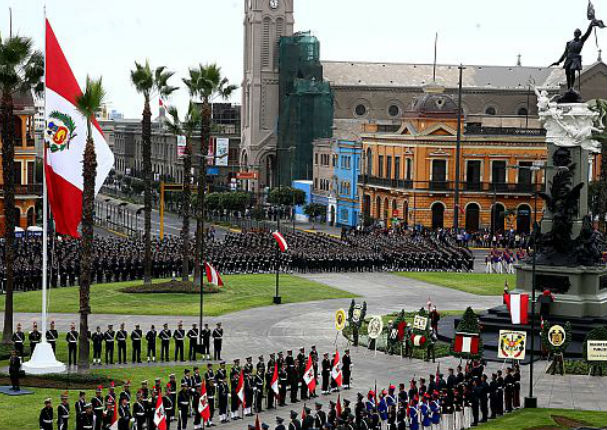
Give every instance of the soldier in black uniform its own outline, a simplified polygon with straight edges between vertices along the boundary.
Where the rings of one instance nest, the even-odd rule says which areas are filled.
[[[73,362],[73,366],[77,365],[77,352],[78,338],[79,334],[76,330],[73,322],[70,327],[70,331],[66,333],[66,340],[68,347],[68,365],[71,366]]]
[[[170,361],[169,348],[171,336],[171,332],[168,328],[168,324],[164,322],[163,326],[163,330],[161,330],[158,337],[160,338],[161,342],[161,361]]]
[[[118,348],[118,364],[126,364],[127,345],[128,333],[125,329],[125,324],[124,322],[120,324],[120,329],[116,333],[116,340]]]
[[[300,376],[298,371],[299,367],[299,363],[296,358],[293,362],[293,367],[290,373],[291,373],[289,381],[290,385],[290,399],[291,403],[298,403],[297,395],[299,387]],[[286,352],[289,353],[291,351]],[[289,356],[288,354],[287,360]]]
[[[53,352],[56,352],[56,345],[58,337],[58,332],[55,328],[55,322],[51,320],[50,324],[50,328],[46,331],[46,339],[48,343],[52,346]]]
[[[205,323],[203,328],[201,332],[202,346],[202,355],[203,359],[211,360],[210,359],[210,343],[211,331],[208,326],[209,325]]]
[[[32,331],[29,334],[30,349],[30,353],[33,355],[35,348],[41,341],[41,334],[38,330],[38,327],[36,322],[34,322]]]
[[[512,372],[512,368],[507,368],[507,373],[504,379],[505,389],[505,408],[506,412],[512,412],[513,408],[513,404],[514,390],[515,381]]]
[[[221,360],[222,341],[223,337],[223,330],[222,326],[220,322],[218,322],[215,329],[213,330],[212,335],[214,343],[214,360]]]
[[[142,402],[142,394],[139,390],[136,395],[136,400],[133,406],[133,417],[135,418],[135,422],[136,428],[140,429],[144,429],[146,424],[147,418],[147,412]],[[165,412],[166,414],[166,409]]]
[[[265,365],[264,368],[260,369],[259,366],[256,370],[255,376],[253,380],[254,391],[255,403],[255,412],[258,413],[262,412],[263,408],[264,387]]]
[[[286,363],[282,361],[282,365],[280,368],[278,378],[279,376],[279,393],[278,406],[285,406],[286,404],[287,388],[289,381]]]
[[[85,410],[85,406],[87,402],[86,399],[86,394],[84,391],[80,391],[78,400],[75,403],[74,407],[74,411],[76,422],[80,422],[80,417],[84,414]]]
[[[53,430],[53,421],[54,423],[52,403],[50,398],[46,398],[44,402],[44,406],[41,410],[39,416],[39,426],[40,430]]]
[[[21,330],[22,326],[19,322],[17,325],[17,330],[13,333],[12,338],[12,339],[15,351],[16,350],[19,357],[24,357],[24,353],[25,333]]]
[[[189,352],[188,356],[190,361],[196,361],[196,356],[198,345],[199,331],[196,324],[194,322],[191,329],[187,332],[187,336],[189,340]]]
[[[298,413],[295,411],[291,410],[290,413],[291,422],[289,423],[288,430],[301,430],[301,423],[299,419],[298,418]]]
[[[326,414],[322,409],[322,404],[316,401],[315,405],[314,424],[314,428],[320,429],[324,427],[327,422],[327,418]]]
[[[129,430],[129,426],[132,417],[129,405],[126,398],[123,398],[120,404],[118,412],[118,430]]]
[[[219,407],[220,421],[221,423],[225,423],[229,421],[227,416],[228,408],[228,397],[229,391],[228,386],[224,378],[216,378]],[[218,371],[217,375],[221,374]]]
[[[175,341],[175,345],[174,360],[177,361],[179,356],[179,361],[184,362],[184,348],[185,330],[183,329],[183,325],[181,321],[178,324],[178,328],[173,332],[173,337]]]
[[[100,326],[97,326],[95,332],[91,336],[93,347],[93,365],[97,364],[101,366],[101,361],[102,347],[104,338],[104,334],[101,331]],[[96,411],[95,410],[94,405],[92,410]]]
[[[284,421],[284,419],[280,417],[276,417],[276,424],[275,430],[286,430],[286,429],[283,423]]]
[[[102,387],[98,386],[96,390],[96,395],[91,399],[91,403],[92,411],[95,417],[95,430],[100,430],[102,424],[104,405],[104,401],[102,393]]]
[[[114,364],[114,347],[115,333],[113,329],[113,325],[109,323],[108,328],[104,334],[105,346],[105,361],[106,365],[109,364]]]
[[[85,406],[85,413],[81,416],[79,425],[78,430],[92,430],[96,429],[97,423],[92,404],[88,402]],[[101,422],[99,422],[99,428],[101,428]]]
[[[148,362],[152,361],[155,362],[156,356],[156,346],[157,332],[154,325],[152,324],[149,331],[146,334],[147,350],[147,354],[146,352]],[[168,356],[168,350],[167,353]]]
[[[204,375],[205,382],[209,407],[209,416],[208,425],[213,426],[212,420],[214,415],[215,409],[215,395],[216,391],[215,374],[213,370],[213,366],[210,362],[207,365],[207,370]]]
[[[235,359],[232,367],[230,371],[230,386],[231,398],[230,417],[233,421],[241,418],[238,416],[239,404],[240,401],[237,395],[237,388],[239,380],[240,372],[240,359]]]
[[[57,408],[57,426],[58,430],[68,430],[69,425],[70,411],[70,407],[68,403],[68,396],[67,392],[61,393],[61,402]]]
[[[166,420],[167,430],[170,430],[170,425],[172,420],[174,416],[175,409],[175,404],[173,398],[171,394],[171,385],[167,384],[165,388],[165,394],[162,399],[163,407],[165,412]]]
[[[501,369],[497,371],[497,415],[501,417],[504,413],[504,392],[505,384],[504,379],[502,375],[502,371]]]
[[[135,329],[131,332],[132,354],[132,363],[141,363],[141,346],[142,338],[143,334],[139,324],[135,324]]]
[[[187,428],[188,417],[189,415],[190,400],[188,390],[188,384],[185,382],[181,382],[181,389],[178,394],[177,398],[178,416],[178,430],[183,430]]]
[[[494,419],[497,417],[498,405],[498,398],[497,400],[498,391],[497,374],[493,373],[491,378],[491,382],[489,384],[489,404],[491,413],[489,417],[490,419]]]
[[[345,349],[345,353],[342,359],[342,363],[343,385],[344,389],[346,390],[350,389],[351,381],[351,375],[352,363],[349,349]]]
[[[271,386],[275,368],[276,365],[275,354],[271,353],[267,364],[265,376],[265,384],[267,400],[267,408],[271,410],[274,406],[274,399],[276,395],[273,390]]]
[[[487,377],[484,373],[481,377],[480,388],[481,388],[480,393],[480,404],[481,418],[480,422],[482,423],[487,422],[489,414],[488,409],[488,395],[490,391],[489,383],[488,385],[487,381]]]

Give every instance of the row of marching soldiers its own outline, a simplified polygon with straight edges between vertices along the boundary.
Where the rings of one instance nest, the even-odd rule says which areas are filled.
[[[101,385],[97,388],[96,395],[87,401],[85,392],[81,392],[74,406],[77,430],[101,430],[117,428],[121,430],[138,429],[170,429],[173,422],[179,430],[186,430],[190,422],[195,430],[214,425],[213,420],[217,404],[221,423],[242,418],[263,410],[263,398],[267,396],[267,408],[273,408],[285,405],[287,389],[291,391],[290,402],[296,403],[300,391],[302,401],[317,396],[315,388],[317,379],[322,379],[323,394],[349,387],[351,376],[351,358],[347,349],[341,361],[337,350],[331,362],[324,353],[321,376],[317,372],[318,357],[314,346],[310,352],[306,357],[304,348],[300,348],[300,353],[295,358],[290,350],[283,358],[283,353],[271,354],[266,366],[262,355],[254,368],[251,357],[246,358],[246,363],[241,367],[239,359],[235,360],[228,374],[225,361],[221,362],[218,369],[214,369],[212,364],[208,362],[206,372],[202,373],[199,368],[185,369],[179,385],[174,374],[169,375],[169,382],[163,387],[160,378],[156,378],[154,385],[150,388],[147,381],[143,381],[133,397],[130,381],[124,383],[122,391],[117,395],[115,386],[112,382],[105,397]],[[67,393],[63,393],[57,409],[57,429],[64,430],[69,429],[70,409]],[[53,430],[54,409],[50,398],[46,400],[39,417],[40,430]],[[289,386],[286,374],[295,375],[300,361],[305,363],[305,374],[301,381],[292,378]]]

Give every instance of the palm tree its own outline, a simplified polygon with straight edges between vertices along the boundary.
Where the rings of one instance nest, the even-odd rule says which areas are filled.
[[[76,98],[76,106],[78,110],[87,120],[87,138],[84,152],[83,167],[82,229],[82,237],[80,263],[80,311],[79,360],[78,364],[80,369],[85,369],[89,367],[88,315],[90,314],[90,294],[93,236],[93,213],[95,190],[95,183],[97,171],[97,165],[94,142],[92,135],[92,122],[96,114],[100,109],[105,97],[105,91],[102,85],[102,79],[94,80],[87,76],[85,92]]]
[[[605,232],[606,230],[607,202],[607,100],[598,99],[594,109],[600,114],[595,125],[601,130],[593,133],[593,138],[601,144],[601,159],[600,172],[598,180],[598,195],[596,199],[597,205],[597,213],[592,216],[598,216],[598,226],[600,231]]]
[[[44,61],[41,52],[33,50],[31,38],[14,36],[3,40],[0,36],[0,125],[1,129],[4,209],[5,220],[4,227],[4,262],[6,281],[5,289],[6,293],[5,298],[4,321],[2,343],[10,343],[13,330],[13,298],[14,276],[14,231],[16,222],[15,203],[15,178],[14,171],[15,143],[14,110],[13,98],[16,94],[34,91],[40,92],[44,89],[41,80],[44,73]]]
[[[202,104],[200,121],[201,125],[200,158],[200,164],[198,175],[196,209],[197,225],[195,237],[195,265],[194,272],[196,281],[200,278],[200,270],[201,256],[204,245],[204,194],[206,187],[206,157],[210,135],[211,121],[211,107],[210,102],[216,98],[228,99],[237,86],[229,84],[228,78],[222,76],[220,67],[215,64],[205,65],[200,64],[197,68],[190,68],[189,73],[189,78],[183,80],[192,98],[198,98]]]
[[[144,193],[144,228],[145,250],[144,275],[144,284],[151,284],[151,221],[152,199],[151,132],[151,119],[150,98],[156,95],[162,98],[167,97],[178,88],[168,85],[168,80],[173,76],[173,72],[166,71],[164,65],[152,70],[147,59],[144,65],[135,62],[135,69],[131,71],[131,81],[138,93],[144,95],[144,106],[142,114],[142,142]]]
[[[185,148],[183,160],[183,167],[184,171],[183,176],[182,207],[182,228],[181,232],[182,246],[182,279],[184,282],[189,280],[190,269],[189,264],[191,254],[190,251],[190,242],[189,238],[191,203],[191,180],[192,176],[191,172],[192,164],[192,136],[200,121],[200,112],[191,101],[188,107],[188,112],[183,122],[180,121],[178,111],[176,107],[170,106],[167,111],[170,118],[166,122],[166,126],[169,131],[176,136],[185,135]]]

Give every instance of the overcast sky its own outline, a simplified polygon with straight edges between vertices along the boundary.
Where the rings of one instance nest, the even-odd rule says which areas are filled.
[[[321,42],[321,58],[325,60],[342,60],[431,63],[433,58],[434,33],[439,32],[438,62],[495,65],[516,65],[517,54],[521,53],[523,65],[545,66],[558,59],[576,27],[587,27],[586,0],[424,0],[295,0],[295,30],[312,30]],[[123,112],[126,117],[139,117],[142,101],[130,84],[129,73],[134,61],[148,58],[153,66],[165,65],[178,73],[172,84],[179,85],[188,67],[201,63],[217,62],[231,82],[240,85],[242,78],[242,58],[244,0],[39,0],[4,0],[0,15],[0,32],[6,36],[9,27],[8,6],[13,7],[13,33],[32,37],[39,48],[43,47],[43,6],[46,2],[48,17],[79,82],[83,83],[86,75],[103,76],[111,108]],[[584,64],[593,63],[598,55],[593,35],[584,48]],[[181,89],[170,101],[183,109],[187,101],[187,93]],[[595,1],[598,17],[607,20],[607,3]],[[607,29],[599,30],[598,43],[607,50]],[[240,104],[240,91],[232,99]]]

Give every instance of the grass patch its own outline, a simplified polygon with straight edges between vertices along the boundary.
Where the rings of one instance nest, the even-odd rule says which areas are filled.
[[[156,293],[125,293],[124,288],[141,285],[141,281],[131,281],[122,283],[98,284],[92,286],[90,300],[92,312],[100,314],[172,315],[194,316],[199,314],[199,302],[188,293],[164,293],[160,299]],[[225,286],[218,293],[205,296],[205,315],[216,316],[246,309],[270,305],[275,291],[275,274],[261,274],[259,275],[233,275],[224,277]],[[280,292],[283,303],[291,303],[356,297],[351,293],[292,275],[280,275]],[[79,301],[78,287],[66,287],[49,290],[49,312],[62,313],[78,313]],[[41,291],[33,291],[14,294],[14,312],[39,312],[41,307]],[[4,297],[0,297],[0,310],[4,310]]]
[[[395,275],[401,276],[421,281],[440,286],[454,289],[478,295],[491,296],[497,296],[502,295],[506,280],[512,289],[516,284],[516,275],[504,274],[493,274],[442,272],[394,272]]]
[[[562,429],[566,429],[578,427],[585,425],[603,427],[607,422],[607,413],[599,411],[588,411],[565,409],[520,409],[488,423],[479,425],[478,430],[523,430]],[[577,424],[573,424],[574,420]]]
[[[126,293],[160,293],[173,294],[177,293],[192,294],[200,294],[200,284],[195,284],[191,281],[171,280],[171,281],[159,283],[154,283],[150,285],[145,285],[141,284],[128,286],[121,289],[120,291]],[[216,293],[220,292],[220,287],[204,283],[204,293]]]

